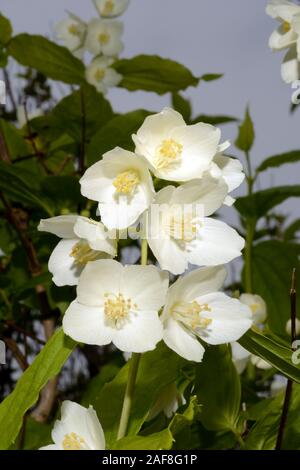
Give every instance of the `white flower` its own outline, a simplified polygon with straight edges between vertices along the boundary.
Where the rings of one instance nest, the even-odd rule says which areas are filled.
[[[249,306],[251,310],[254,324],[258,325],[266,321],[267,315],[267,309],[266,304],[262,297],[258,295],[254,294],[253,294],[243,293],[245,294],[241,294],[240,299],[241,302]]]
[[[110,229],[116,228],[121,229],[126,228],[136,222],[139,217],[150,205],[154,196],[154,190],[151,176],[148,169],[147,162],[133,153],[117,147],[103,155],[103,159],[88,168],[80,181],[81,187],[81,193],[88,198],[99,202],[99,210],[102,222]]]
[[[228,187],[228,192],[231,192],[241,185],[244,180],[245,176],[241,162],[237,159],[226,156],[220,153],[218,153],[214,158],[210,168],[209,172],[211,176],[218,179],[223,178]],[[231,206],[235,201],[230,195],[225,198],[224,204]]]
[[[164,324],[164,340],[167,345],[178,354],[188,360],[201,362],[205,350],[199,339],[209,344],[216,345],[236,341],[252,326],[251,313],[249,307],[243,304],[239,300],[232,298],[218,291],[224,283],[226,273],[223,267],[201,268],[191,272],[178,280],[170,287],[162,317]]]
[[[297,51],[296,46],[292,46],[287,53],[284,58],[281,67],[281,76],[284,82],[288,83],[289,84],[293,83],[295,81],[300,79],[300,64],[297,55]]]
[[[272,50],[281,50],[291,46],[296,43],[299,37],[298,35],[297,28],[299,28],[299,20],[296,16],[300,14],[300,6],[288,1],[282,0],[271,0],[266,9],[267,14],[273,18],[277,19],[280,23],[279,28],[274,31],[271,35],[269,41],[269,45]]]
[[[171,181],[186,181],[201,177],[204,171],[208,170],[215,155],[228,147],[229,143],[219,145],[221,135],[220,130],[209,124],[199,123],[192,125],[186,125],[181,115],[177,112],[169,108],[164,108],[162,112],[147,117],[143,124],[137,132],[137,134],[132,136],[134,142],[136,146],[135,150],[137,154],[143,155],[150,163],[154,173],[159,178]]]
[[[49,259],[48,267],[53,276],[53,281],[57,286],[70,285],[77,285],[79,277],[83,269],[88,262],[97,259],[115,256],[115,240],[109,239],[102,223],[83,217],[76,215],[64,215],[41,220],[37,230],[41,231],[45,231],[56,235],[62,238],[53,251]]]
[[[104,17],[109,18],[122,15],[124,13],[128,6],[129,2],[129,0],[94,0],[94,3],[96,8],[101,16]]]
[[[227,194],[227,186],[223,180],[215,180],[208,176],[204,179],[191,181],[178,187],[168,186],[158,192],[151,207],[146,214],[146,234],[150,248],[157,259],[162,269],[166,269],[175,274],[182,274],[187,268],[189,263],[199,266],[208,266],[226,263],[241,255],[241,251],[244,246],[244,239],[240,237],[236,231],[223,222],[209,217],[214,212],[221,206]]]
[[[110,20],[92,19],[88,25],[88,28],[85,45],[88,51],[95,55],[102,54],[106,56],[117,56],[123,49],[123,42],[121,41],[121,37],[123,30],[123,24],[116,20]]]
[[[262,370],[268,370],[273,367],[266,361],[258,356],[252,354],[243,347],[237,342],[231,343],[232,355],[232,359],[235,366],[239,374],[243,373],[247,366],[249,361],[250,360],[253,365]]]
[[[123,351],[134,352],[143,352],[154,349],[157,343],[162,339],[163,331],[158,312],[164,303],[168,284],[168,274],[159,270],[153,266],[139,266],[133,265],[123,266],[115,260],[97,260],[89,263],[82,272],[77,289],[77,298],[70,305],[65,314],[63,321],[64,332],[75,340],[88,344],[97,345],[105,345],[113,342],[116,347]]]
[[[103,93],[107,93],[108,89],[118,85],[122,79],[122,76],[110,67],[114,61],[110,58],[106,57],[100,57],[93,60],[90,65],[87,66],[85,73],[86,78],[87,82],[95,86],[98,91]]]
[[[63,20],[56,25],[55,31],[57,38],[63,41],[65,46],[72,52],[79,56],[82,55],[87,26],[82,20],[73,14],[69,12],[69,18]]]
[[[300,333],[300,323],[299,319],[296,318],[295,326],[296,332],[297,337]],[[288,335],[291,335],[291,319],[289,319],[286,324],[286,331]]]
[[[72,401],[63,401],[61,408],[61,420],[57,420],[54,425],[51,435],[54,443],[40,448],[40,450],[105,450],[105,438],[102,427],[99,421],[96,413],[92,406],[86,408]]]

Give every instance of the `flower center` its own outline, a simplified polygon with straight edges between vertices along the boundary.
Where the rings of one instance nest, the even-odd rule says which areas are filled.
[[[117,175],[113,182],[113,186],[116,188],[116,192],[125,194],[129,195],[133,193],[137,185],[139,184],[140,180],[138,173],[134,170],[128,170]]]
[[[164,168],[177,161],[180,159],[183,147],[181,144],[172,139],[163,140],[157,150],[155,160],[155,166],[159,169]]]
[[[73,247],[71,251],[70,256],[74,258],[75,260],[75,264],[80,265],[84,265],[91,261],[98,259],[99,255],[99,252],[94,250],[90,248],[89,244],[85,241],[83,240],[79,240]]]
[[[254,303],[250,305],[250,308],[253,314],[255,314],[259,307],[259,304],[255,303]]]
[[[102,81],[105,75],[105,70],[100,68],[98,69],[97,69],[94,76],[96,81]]]
[[[114,9],[114,2],[111,0],[107,0],[104,5],[102,9],[102,15],[108,15],[112,13]]]
[[[84,450],[88,448],[86,443],[84,439],[75,433],[73,432],[65,435],[62,444],[63,449],[66,450]]]
[[[110,40],[110,36],[109,34],[104,32],[105,33],[100,33],[98,37],[100,43],[103,45],[107,44]]]
[[[70,25],[68,29],[69,33],[76,36],[80,36],[81,35],[79,27],[74,23]]]
[[[176,302],[172,308],[171,313],[175,319],[194,331],[196,334],[199,333],[207,327],[212,321],[212,319],[206,317],[202,318],[202,312],[210,312],[211,309],[207,303],[200,304],[196,301],[188,302]]]
[[[172,212],[167,216],[165,224],[165,229],[168,234],[173,238],[177,240],[187,242],[191,242],[196,237],[197,233],[197,222],[191,212],[186,213],[182,210],[179,211]]]
[[[291,30],[291,26],[289,22],[288,21],[284,21],[283,24],[283,29],[285,33],[289,32]]]
[[[137,309],[137,305],[133,303],[131,299],[129,298],[126,299],[121,293],[117,295],[115,294],[105,293],[104,296],[105,297],[104,308],[105,319],[108,324],[112,327],[117,329],[121,329],[129,319],[130,311]]]

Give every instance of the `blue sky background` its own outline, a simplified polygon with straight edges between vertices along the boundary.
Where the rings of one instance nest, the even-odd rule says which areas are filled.
[[[280,66],[283,54],[271,52],[268,47],[268,38],[277,23],[265,14],[266,0],[131,0],[129,10],[122,16],[125,26],[124,36],[125,48],[122,56],[129,57],[142,53],[156,54],[182,62],[198,76],[207,73],[224,73],[224,78],[216,82],[200,84],[196,89],[190,88],[183,94],[193,100],[194,114],[228,114],[240,117],[244,114],[245,107],[248,103],[255,123],[256,141],[251,156],[256,165],[269,155],[300,148],[300,109],[291,117],[289,110],[292,91],[291,87],[282,82],[280,75]],[[70,10],[86,20],[97,15],[92,0],[0,0],[0,11],[11,19],[15,32],[26,32],[43,34],[53,38],[53,26],[66,15],[64,10]],[[156,111],[169,104],[169,96],[159,97],[155,94],[114,89],[108,95],[117,111],[126,111],[138,108],[145,108]],[[266,172],[260,180],[260,187],[299,183],[300,165],[287,165],[279,170]],[[291,213],[294,217],[299,217],[299,201],[290,200],[283,205],[284,212]],[[227,125],[222,127],[223,139],[234,141],[236,134],[236,125]],[[236,194],[242,194],[245,190],[244,185]],[[238,152],[232,147],[231,153],[239,156]]]

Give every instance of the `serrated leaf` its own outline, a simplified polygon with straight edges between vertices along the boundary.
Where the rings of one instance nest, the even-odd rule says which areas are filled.
[[[12,34],[12,27],[10,22],[6,17],[1,14],[0,15],[0,42],[2,45],[6,45],[10,39]]]
[[[237,138],[235,142],[236,147],[245,152],[249,152],[253,145],[255,136],[254,131],[253,121],[252,120],[249,111],[248,107],[246,110],[245,116],[243,121],[239,127],[239,132]]]
[[[84,65],[80,60],[73,56],[71,52],[67,49],[50,41],[42,36],[23,33],[12,38],[8,45],[8,52],[16,61],[25,66],[33,68],[41,72],[49,78],[71,84],[81,84],[85,82],[84,71]]]
[[[159,94],[164,94],[168,92],[175,92],[185,89],[190,86],[197,86],[199,80],[183,65],[177,62],[154,55],[140,55],[129,59],[121,59],[116,61],[113,66],[116,71],[121,74],[123,78],[118,86],[125,88],[131,91],[140,90],[155,92]]]
[[[300,161],[300,150],[296,150],[288,152],[272,156],[266,159],[259,165],[257,169],[257,173],[264,171],[268,169],[281,166],[281,165],[294,163]]]
[[[54,127],[61,130],[61,134],[66,133],[70,135],[76,142],[82,142],[83,125],[85,130],[85,140],[87,141],[105,124],[113,118],[113,112],[110,103],[105,99],[103,95],[97,92],[95,88],[89,85],[83,85],[80,90],[77,90],[60,101],[52,111],[50,124],[52,128]]]
[[[300,197],[300,185],[291,185],[289,186],[282,186],[270,188],[265,190],[259,191],[255,193],[251,196],[246,196],[238,198],[235,203],[235,207],[240,213],[242,215],[246,217],[251,217],[255,219],[259,219],[265,215],[272,209],[286,200],[291,197]]]
[[[61,328],[53,336],[37,356],[34,361],[23,374],[19,380],[13,392],[5,398],[5,399],[0,405],[0,428],[6,432],[0,433],[0,449],[4,450],[9,448],[16,438],[21,427],[23,415],[37,402],[40,391],[50,379],[57,375],[75,347],[76,343],[64,335]]]
[[[101,159],[103,154],[116,146],[122,147],[127,150],[134,150],[134,144],[132,140],[131,135],[137,131],[144,121],[144,120],[151,112],[141,109],[117,116],[100,129],[93,137],[87,149],[87,163],[90,165]]]

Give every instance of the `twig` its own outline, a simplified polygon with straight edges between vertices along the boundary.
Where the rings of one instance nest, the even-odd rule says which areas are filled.
[[[24,111],[27,130],[28,134],[26,138],[31,144],[34,153],[38,159],[41,164],[41,165],[47,174],[51,174],[51,172],[47,166],[46,162],[44,161],[45,155],[46,157],[45,153],[39,150],[36,145],[35,138],[36,137],[32,132],[30,122],[28,115],[26,101],[25,101],[23,105],[24,107]]]
[[[3,69],[3,74],[5,82],[7,92],[10,99],[11,105],[15,114],[17,111],[17,106],[12,89],[10,82],[10,78],[7,70],[5,69]]]
[[[26,358],[22,353],[17,344],[12,338],[4,338],[4,341],[7,347],[12,353],[18,363],[20,367],[23,371],[27,369],[28,365]]]
[[[278,432],[276,445],[275,450],[281,450],[282,446],[285,428],[288,416],[289,407],[291,399],[293,381],[288,378],[285,394],[284,402]],[[296,270],[294,267],[292,274],[292,278],[290,294],[291,320],[291,339],[292,351],[295,351],[294,344],[296,337]]]

